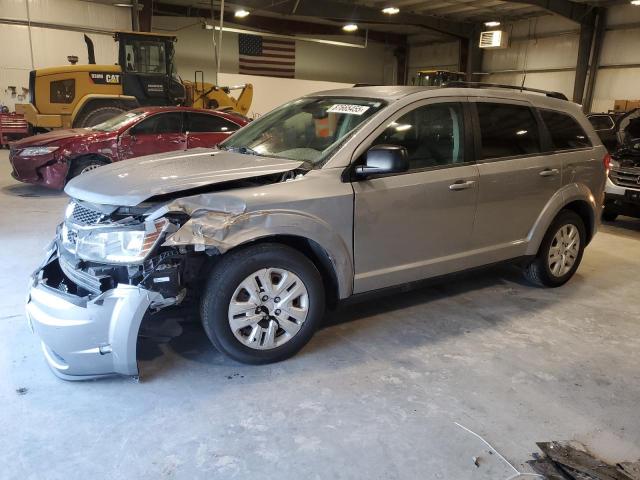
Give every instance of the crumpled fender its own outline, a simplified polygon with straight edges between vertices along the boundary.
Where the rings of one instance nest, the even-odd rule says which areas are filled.
[[[599,220],[599,215],[594,215],[599,209],[595,198],[590,190],[586,185],[579,183],[571,183],[564,186],[553,195],[540,214],[529,233],[526,255],[535,255],[549,227],[561,209],[562,209],[568,204],[575,201],[584,201],[590,206],[592,225],[591,237],[595,234]]]
[[[354,269],[348,247],[345,243],[324,220],[304,212],[279,209],[260,210],[248,212],[243,211],[241,200],[230,197],[225,209],[229,211],[222,211],[219,195],[216,199],[216,210],[207,210],[193,197],[170,204],[158,212],[154,216],[163,214],[167,211],[183,211],[191,214],[191,218],[177,231],[166,238],[164,246],[194,246],[197,252],[212,247],[223,253],[248,242],[279,235],[291,235],[311,240],[316,243],[325,251],[333,266],[337,279],[340,297],[345,298],[352,294]],[[198,210],[189,213],[189,206],[198,205]]]

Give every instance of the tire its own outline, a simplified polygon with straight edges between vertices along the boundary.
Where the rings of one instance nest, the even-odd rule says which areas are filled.
[[[67,180],[70,180],[82,174],[109,163],[102,159],[95,157],[83,157],[72,160],[72,161]]]
[[[586,241],[586,230],[583,220],[574,211],[562,210],[551,224],[544,237],[536,256],[524,269],[524,274],[527,280],[536,285],[555,288],[564,284],[572,277],[579,266],[582,258]],[[575,232],[579,242],[577,248],[564,248],[563,242],[559,242],[557,235],[562,235],[561,231],[568,232]],[[554,263],[550,260],[550,250],[559,247],[559,253],[555,258],[560,260]],[[567,264],[573,261],[569,269]],[[570,245],[571,240],[565,241]],[[560,253],[564,251],[564,256]]]
[[[201,307],[201,317],[205,331],[213,344],[220,352],[242,363],[253,364],[265,364],[280,361],[293,356],[311,339],[323,317],[325,305],[325,294],[321,275],[313,263],[298,251],[280,244],[269,243],[251,246],[225,254],[213,269],[202,296]],[[261,286],[255,279],[259,274],[267,287],[262,286],[259,294],[254,287],[255,296],[250,297],[246,285]],[[236,306],[236,312],[230,312],[232,299]],[[290,299],[286,300],[287,289],[290,293]],[[287,312],[294,314],[297,318],[290,316]]]
[[[96,108],[82,113],[76,120],[73,125],[77,128],[82,128],[91,127],[110,119],[117,115],[118,115],[128,110],[118,106],[113,105],[109,106],[105,106]]]
[[[616,220],[618,216],[617,212],[613,210],[605,208],[602,213],[602,218],[603,220],[608,222],[612,222]]]

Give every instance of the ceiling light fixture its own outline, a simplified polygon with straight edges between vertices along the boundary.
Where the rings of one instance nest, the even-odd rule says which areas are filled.
[[[483,24],[487,27],[496,27],[501,25],[501,22],[497,21],[488,21]]]
[[[235,11],[234,16],[237,18],[243,18],[247,17],[250,13],[250,12],[244,9],[240,9]]]
[[[382,9],[382,13],[389,15],[394,15],[399,13],[400,9],[396,7],[387,7]]]
[[[355,24],[347,24],[343,26],[342,29],[347,32],[354,32],[358,30],[358,26]]]
[[[640,0],[631,0],[631,4],[636,6],[640,6]]]
[[[132,6],[131,4],[121,3],[114,3],[113,6],[129,8],[132,8]]]

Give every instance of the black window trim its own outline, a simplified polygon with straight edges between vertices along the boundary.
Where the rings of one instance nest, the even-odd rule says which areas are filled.
[[[496,97],[483,97],[481,98],[475,97],[470,99],[469,103],[474,121],[473,129],[475,160],[478,165],[482,164],[535,157],[547,155],[544,151],[550,144],[550,137],[539,114],[534,106],[528,102],[518,101]],[[477,103],[496,103],[514,106],[529,108],[537,123],[540,140],[540,152],[529,154],[516,155],[483,159],[480,156],[482,149],[481,133],[479,115],[477,107]],[[477,102],[480,98],[481,102]]]
[[[377,129],[368,136],[360,145],[366,142],[367,146],[360,156],[352,160],[342,175],[343,181],[362,181],[361,179],[357,179],[352,175],[356,167],[363,164],[364,160],[364,155],[370,147],[372,142],[387,128],[391,119],[396,117],[399,112],[405,111],[396,118],[398,118],[418,108],[446,103],[456,103],[461,105],[463,114],[464,156],[464,162],[454,163],[443,165],[439,165],[414,169],[409,169],[408,171],[374,176],[369,180],[421,173],[430,171],[447,169],[472,165],[476,164],[474,143],[472,127],[472,113],[469,107],[469,101],[467,97],[437,97],[438,101],[425,103],[426,100],[431,100],[431,98],[423,98],[404,106],[390,114],[379,126],[386,125],[380,132],[376,134]],[[359,149],[358,145],[355,150]]]
[[[607,128],[601,129],[596,129],[594,125],[592,123],[592,126],[596,132],[603,131],[608,131],[612,130],[616,128],[616,122],[612,117],[610,114],[600,113],[602,114],[592,114],[587,117],[587,118],[591,124],[591,118],[596,117],[606,117],[609,121],[611,125]]]
[[[595,148],[593,142],[576,117],[570,113],[565,111],[548,108],[537,107],[536,109],[544,130],[549,140],[549,150],[542,153],[545,155],[554,155],[564,153],[577,152],[591,150]],[[562,114],[571,118],[582,130],[591,145],[584,147],[578,147],[567,149],[555,149],[549,132],[541,114],[542,111]]]
[[[182,132],[186,134],[210,133],[219,134],[234,133],[240,129],[242,126],[224,117],[212,113],[206,112],[185,111],[183,114]],[[189,123],[191,115],[205,115],[210,117],[214,117],[218,119],[235,127],[235,129],[227,132],[222,131],[220,132],[213,132],[209,131],[203,132],[191,132],[186,128]]]
[[[181,111],[157,111],[145,116],[139,121],[133,125],[130,126],[122,135],[128,134],[129,135],[136,135],[131,133],[131,130],[140,124],[147,120],[159,115],[166,114],[175,113],[179,113],[181,117],[181,126],[179,134],[186,134],[184,129],[185,125],[185,112]],[[150,134],[153,135],[159,135],[157,134]]]

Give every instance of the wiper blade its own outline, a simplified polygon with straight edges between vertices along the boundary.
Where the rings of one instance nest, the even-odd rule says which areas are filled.
[[[221,150],[234,152],[242,154],[252,155],[256,155],[258,156],[262,155],[258,152],[254,150],[249,147],[220,147]]]

